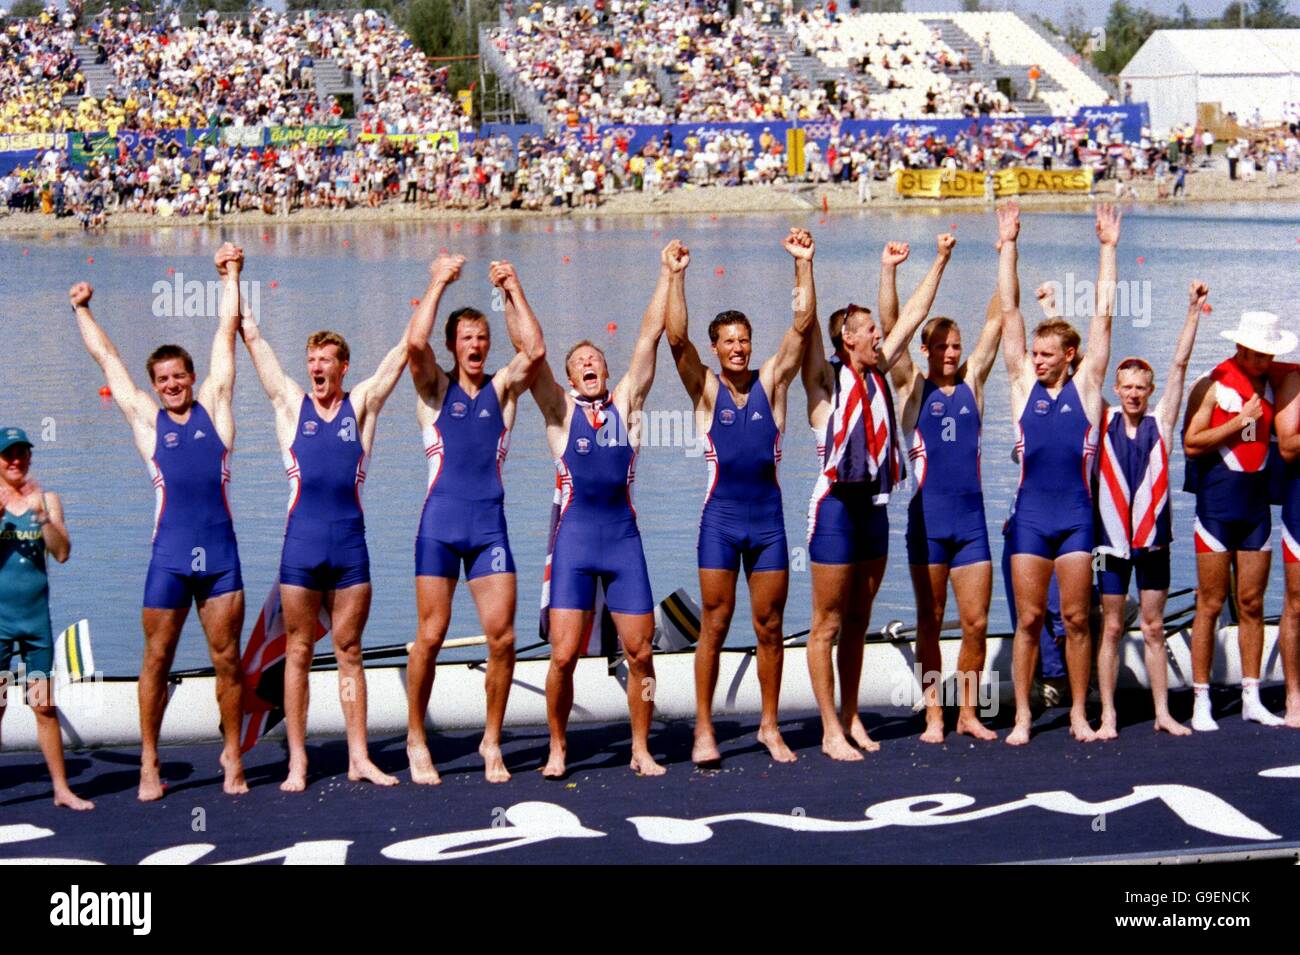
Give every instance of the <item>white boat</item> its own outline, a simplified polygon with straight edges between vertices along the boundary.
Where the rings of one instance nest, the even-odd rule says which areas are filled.
[[[96,677],[56,688],[66,746],[77,748],[139,745],[137,679]],[[912,639],[871,639],[866,648],[859,702],[863,708],[920,707],[921,688]],[[427,719],[432,729],[459,730],[482,727],[485,703],[483,662],[440,662]],[[165,745],[219,740],[219,718],[211,674],[174,678],[160,740]],[[626,720],[627,667],[620,660],[612,669],[604,657],[582,658],[576,670],[573,723]],[[400,663],[367,666],[369,733],[373,737],[404,733],[407,725],[406,667]],[[693,651],[656,652],[654,697],[657,719],[694,719]],[[717,715],[759,713],[760,697],[753,649],[723,650],[714,710]],[[546,657],[517,662],[506,717],[507,727],[545,725]],[[313,670],[307,730],[312,737],[343,736],[344,725],[335,670]],[[979,699],[989,717],[1012,700],[1010,635],[990,636]],[[805,646],[786,648],[781,697],[782,711],[808,711],[816,707],[808,675]],[[5,750],[36,749],[34,719],[14,688],[2,729]],[[1212,680],[1217,685],[1239,684],[1241,673],[1235,627],[1220,628]],[[1185,689],[1191,686],[1190,629],[1181,629],[1168,636],[1170,690]],[[1126,688],[1147,688],[1141,633],[1131,630],[1122,647],[1119,685]],[[954,674],[960,641],[956,634],[945,634],[942,644],[945,702],[956,702]],[[1263,683],[1281,682],[1282,672],[1276,626],[1267,626],[1265,637]],[[267,734],[271,740],[284,736],[283,723]]]

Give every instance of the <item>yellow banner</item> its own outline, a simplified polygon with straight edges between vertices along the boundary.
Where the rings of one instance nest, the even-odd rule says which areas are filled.
[[[276,146],[302,143],[310,147],[326,147],[346,144],[348,136],[348,128],[342,125],[311,125],[299,127],[269,126],[269,143]]]
[[[467,116],[472,116],[473,112],[473,94],[471,90],[461,90],[457,93],[463,113]]]
[[[0,152],[14,152],[40,150],[52,148],[63,149],[68,148],[68,135],[64,133],[16,133],[0,135]]]
[[[445,140],[449,140],[453,149],[459,150],[459,134],[457,130],[426,133],[388,134],[362,133],[356,138],[361,142],[367,142],[382,139],[400,142],[406,141],[425,140],[435,144]]]
[[[786,134],[787,156],[787,173],[791,178],[802,176],[805,170],[806,164],[805,149],[806,135],[804,130],[798,127],[787,129]]]
[[[984,178],[982,172],[952,171],[937,169],[903,169],[896,174],[896,191],[899,196],[929,198],[952,197],[982,198],[984,194]]]
[[[1033,193],[1090,192],[1092,187],[1092,173],[1090,169],[1075,169],[1049,170],[1015,167],[995,172],[995,193],[997,197]]]

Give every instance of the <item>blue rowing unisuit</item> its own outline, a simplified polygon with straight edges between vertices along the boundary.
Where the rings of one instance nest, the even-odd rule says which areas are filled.
[[[229,453],[204,406],[193,401],[186,422],[176,422],[161,408],[155,421],[156,439],[150,469],[156,495],[155,527],[150,565],[146,580],[144,607],[165,609],[188,608],[192,600],[202,600],[242,589],[239,555],[225,488],[230,480]]]
[[[425,453],[429,461],[428,489],[416,541],[416,575],[458,579],[463,564],[467,580],[493,574],[516,572],[507,535],[501,468],[507,453],[509,438],[496,390],[489,374],[472,399],[454,378],[450,381],[436,423],[424,428]]]
[[[332,421],[321,419],[309,394],[304,396],[286,466],[292,491],[280,570],[280,582],[324,592],[365,583],[370,580],[364,518],[360,499],[368,456],[364,453],[358,420],[347,394]]]
[[[581,404],[573,410],[566,449],[558,462],[561,514],[552,556],[550,609],[593,610],[597,580],[604,582],[607,606],[614,613],[643,614],[652,612],[653,603],[642,544],[630,496],[636,458],[616,407],[610,401],[602,409],[605,420],[600,430],[594,428]]]
[[[916,489],[909,506],[907,541],[910,564],[943,564],[956,567],[991,560],[980,474],[981,418],[973,390],[963,381],[956,383],[951,396],[927,378],[923,388],[909,452]]]
[[[743,564],[746,573],[788,570],[788,554],[777,469],[780,458],[781,435],[757,371],[752,371],[747,400],[743,407],[736,405],[730,389],[720,380],[712,421],[706,437],[709,484],[701,522],[697,551],[699,568],[735,571]]]
[[[1069,553],[1092,551],[1094,534],[1091,489],[1091,474],[1097,443],[1074,381],[1069,379],[1054,399],[1042,384],[1035,381],[1019,421],[1020,440],[1017,444],[1021,461],[1021,479],[1008,530],[1008,544],[1013,554],[1031,554],[1050,559]]]

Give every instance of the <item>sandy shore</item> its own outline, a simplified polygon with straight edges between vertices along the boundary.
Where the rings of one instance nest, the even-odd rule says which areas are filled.
[[[245,225],[389,222],[494,219],[530,219],[562,217],[713,214],[732,215],[765,212],[820,212],[824,205],[830,212],[887,208],[977,208],[987,204],[980,199],[935,199],[901,198],[894,195],[892,183],[874,183],[871,204],[859,204],[856,185],[799,185],[681,188],[652,199],[641,193],[621,193],[611,196],[596,210],[547,209],[534,212],[507,210],[419,210],[413,205],[393,203],[377,208],[360,207],[347,210],[301,209],[286,218],[267,215],[259,211],[230,214],[210,223],[198,218],[168,218],[132,213],[110,215],[108,229],[154,229],[171,225],[224,227]],[[1136,182],[1137,201],[1164,205],[1187,202],[1262,201],[1300,202],[1300,176],[1284,176],[1278,189],[1269,189],[1263,175],[1251,182],[1229,180],[1221,172],[1209,171],[1188,178],[1186,200],[1156,200],[1154,181]],[[14,235],[80,231],[76,218],[55,219],[51,214],[7,214],[0,218],[0,234]],[[1114,197],[1113,183],[1105,182],[1091,195],[1032,195],[1019,197],[1022,206],[1050,208],[1076,206]]]

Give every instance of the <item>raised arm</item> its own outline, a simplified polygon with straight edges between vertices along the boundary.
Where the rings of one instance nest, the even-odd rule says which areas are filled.
[[[88,351],[101,368],[114,399],[133,428],[152,429],[159,408],[152,398],[133,382],[113,343],[95,320],[89,306],[94,291],[88,283],[79,282],[70,289],[69,296],[82,338]]]
[[[531,386],[546,358],[546,351],[542,331],[536,317],[526,299],[519,279],[512,265],[505,261],[495,261],[490,264],[489,277],[493,285],[501,290],[503,296],[507,332],[517,352],[503,372],[503,383],[509,394],[516,398]]]
[[[937,255],[930,269],[920,285],[903,308],[897,324],[884,340],[880,370],[890,370],[908,350],[911,339],[927,317],[956,242],[955,237],[945,232],[936,238]]]
[[[1024,320],[1020,310],[1020,292],[1018,274],[1018,236],[1020,229],[1019,206],[1012,200],[997,208],[999,261],[998,274],[998,293],[1001,318],[1004,362],[1013,385],[1021,383],[1027,369],[1026,336]]]
[[[680,281],[689,259],[689,253],[676,239],[662,250],[660,274],[651,300],[644,314],[628,370],[615,389],[614,398],[617,403],[625,402],[628,413],[642,407],[654,381],[657,346],[663,334],[671,282]]]
[[[708,372],[688,334],[688,313],[685,292],[685,271],[689,264],[689,250],[675,239],[671,246],[676,245],[675,260],[682,261],[682,270],[674,275],[669,287],[665,328],[670,348],[681,380],[694,405],[698,405],[704,395],[708,380]]]
[[[386,354],[373,374],[356,386],[352,393],[352,399],[359,416],[373,416],[378,415],[400,379],[408,361],[408,347],[407,334],[410,323],[403,333],[401,340]]]
[[[199,401],[211,412],[224,440],[233,439],[233,418],[231,406],[236,373],[235,364],[235,344],[240,322],[240,279],[243,263],[243,250],[230,243],[223,243],[214,256],[214,263],[223,283],[223,287],[218,326],[212,345],[208,375],[199,392]]]
[[[799,371],[810,339],[817,331],[817,308],[813,266],[815,244],[812,235],[806,230],[792,228],[782,245],[793,258],[795,269],[794,318],[791,326],[784,335],[776,353],[771,360],[773,379],[779,384],[788,385]]]
[[[52,492],[40,492],[35,497],[32,507],[33,518],[41,528],[41,533],[47,552],[59,563],[67,562],[71,549],[70,538],[64,520],[64,514],[60,496]]]
[[[1274,425],[1278,439],[1280,453],[1284,461],[1290,463],[1300,459],[1300,371],[1292,370],[1285,375],[1277,390],[1277,409]]]
[[[964,377],[968,383],[974,383],[977,389],[982,389],[990,374],[996,358],[1002,335],[1002,322],[999,295],[995,291],[987,304],[985,322],[975,348],[966,361]]]
[[[1096,211],[1096,230],[1100,245],[1099,264],[1094,313],[1091,321],[1086,351],[1078,373],[1095,395],[1100,395],[1104,386],[1111,345],[1111,333],[1117,278],[1117,246],[1120,234],[1121,213],[1113,204],[1098,204]]]
[[[251,358],[256,374],[278,415],[295,416],[304,396],[302,388],[286,375],[272,348],[262,335],[256,317],[243,308],[239,331]]]
[[[429,342],[441,298],[447,287],[458,279],[465,260],[463,256],[444,255],[437,258],[430,266],[430,281],[408,325],[406,343],[412,376],[416,390],[423,397],[427,398],[441,391],[447,376],[437,363],[435,352]]]
[[[1155,415],[1166,435],[1171,435],[1176,424],[1182,401],[1186,374],[1198,330],[1200,316],[1208,296],[1208,286],[1200,280],[1192,280],[1189,289],[1189,304],[1183,327],[1178,340],[1161,396],[1157,404]]]
[[[882,251],[878,293],[878,312],[882,336],[888,336],[899,318],[899,299],[897,291],[897,268],[906,261],[910,253],[910,246],[907,242],[888,241]]]

